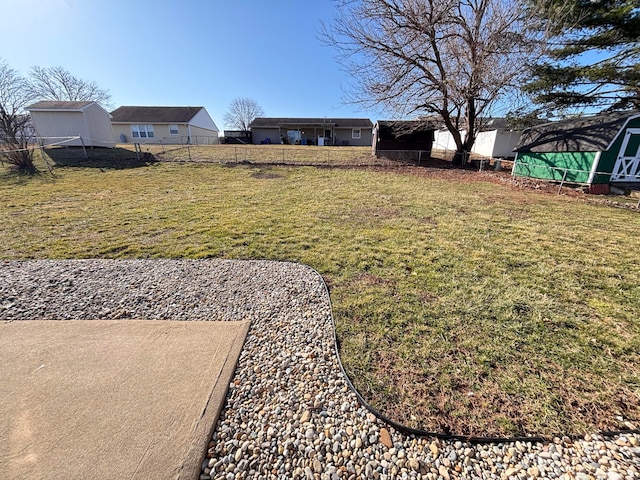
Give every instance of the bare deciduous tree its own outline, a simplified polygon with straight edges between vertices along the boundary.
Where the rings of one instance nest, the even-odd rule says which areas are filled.
[[[94,101],[106,108],[111,108],[111,96],[107,90],[101,88],[93,81],[86,81],[75,76],[62,67],[40,67],[36,66],[31,68],[29,75],[30,90],[32,97],[41,100],[84,101]]]
[[[264,115],[264,111],[260,105],[254,100],[250,98],[241,97],[233,100],[231,103],[227,112],[224,116],[224,123],[230,128],[240,130],[244,132],[248,132],[250,123],[257,117],[260,117]]]
[[[526,59],[541,45],[533,40],[533,31],[518,0],[336,0],[338,12],[333,24],[322,27],[321,40],[339,50],[338,60],[356,80],[356,92],[351,92],[349,100],[368,107],[381,106],[400,115],[431,115],[442,121],[455,140],[456,148],[454,163],[463,163],[465,152],[470,151],[481,125],[482,119],[490,114],[497,101],[520,85]]]
[[[29,115],[24,109],[31,102],[32,98],[29,93],[28,82],[14,70],[9,67],[4,61],[0,61],[0,160],[15,166],[23,172],[34,171],[33,156],[32,151],[27,147],[33,135]]]

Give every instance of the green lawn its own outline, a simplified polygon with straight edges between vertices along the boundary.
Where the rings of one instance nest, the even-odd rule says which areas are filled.
[[[375,407],[398,421],[416,427],[471,435],[570,434],[624,427],[620,419],[640,420],[640,268],[638,258],[640,216],[636,211],[565,197],[515,189],[473,172],[410,168],[392,170],[161,163],[126,169],[58,168],[35,177],[17,176],[0,168],[0,241],[3,259],[52,258],[244,258],[300,261],[318,270],[329,283],[343,362],[359,390]]]

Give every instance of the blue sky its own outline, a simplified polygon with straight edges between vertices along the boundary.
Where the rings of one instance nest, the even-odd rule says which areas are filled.
[[[382,115],[342,102],[343,92],[353,80],[335,62],[335,51],[321,44],[317,37],[321,22],[331,23],[335,10],[332,0],[146,0],[0,0],[3,19],[0,31],[1,57],[13,68],[26,74],[31,66],[61,66],[80,78],[94,81],[111,93],[114,105],[181,105],[204,106],[220,129],[224,128],[223,116],[232,100],[237,97],[253,97],[263,108],[267,117],[364,117],[374,121]]]

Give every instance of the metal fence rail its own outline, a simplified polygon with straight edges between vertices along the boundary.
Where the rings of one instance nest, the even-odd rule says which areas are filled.
[[[560,193],[562,188],[565,183],[569,183],[581,185],[588,185],[588,182],[582,182],[571,180],[572,179],[567,180],[568,173],[573,173],[586,174],[589,178],[594,178],[597,176],[611,176],[611,172],[593,171],[592,170],[576,169],[565,167],[558,167],[547,165],[542,165],[535,163],[530,163],[517,161],[513,167],[512,173],[514,176],[534,178],[538,178],[541,180],[560,182],[558,193]],[[545,169],[551,172],[557,172],[561,178],[541,178],[520,173],[516,173],[516,168],[520,167],[524,166],[529,173],[533,170]],[[636,183],[640,182],[640,175],[626,175],[624,181],[620,181],[619,183]]]

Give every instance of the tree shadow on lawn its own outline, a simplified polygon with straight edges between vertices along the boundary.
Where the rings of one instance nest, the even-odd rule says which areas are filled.
[[[158,163],[154,155],[148,152],[141,152],[137,154],[134,151],[122,148],[86,148],[86,158],[82,147],[73,147],[59,148],[45,148],[46,160],[52,162],[57,167],[78,167],[108,169],[127,169],[143,167]]]

